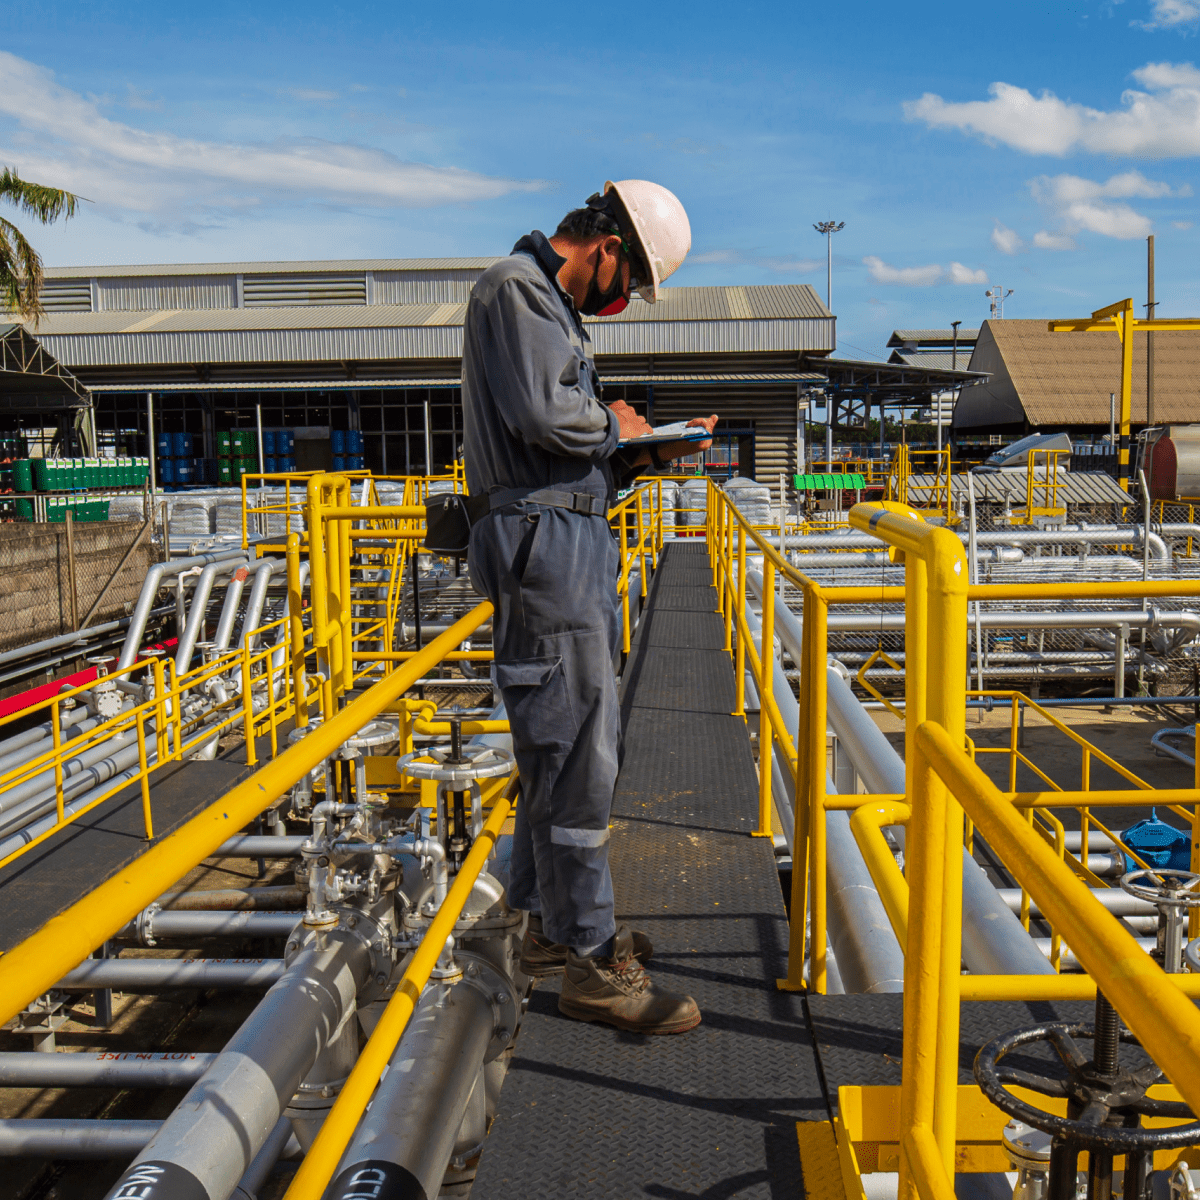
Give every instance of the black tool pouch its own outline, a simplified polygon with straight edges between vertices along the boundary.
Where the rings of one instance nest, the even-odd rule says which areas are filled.
[[[471,497],[456,493],[442,493],[430,497],[425,504],[427,526],[424,547],[429,552],[437,555],[461,557],[467,554],[471,527],[489,511],[488,497]]]

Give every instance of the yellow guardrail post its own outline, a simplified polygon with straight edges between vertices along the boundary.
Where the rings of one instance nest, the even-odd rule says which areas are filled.
[[[631,643],[629,586],[629,578],[631,562],[628,545],[627,517],[628,513],[627,505],[620,508],[620,552],[622,568],[622,604],[623,608],[622,635],[622,650],[627,655],[630,651]]]
[[[762,627],[762,649],[760,654],[761,676],[759,683],[760,700],[758,752],[759,784],[758,825],[751,836],[772,837],[771,811],[772,797],[773,734],[769,710],[774,684],[774,588],[775,566],[769,557],[765,557],[763,565],[763,589],[761,623]]]
[[[341,690],[344,696],[353,690],[353,595],[351,573],[351,520],[342,516],[335,525],[338,531],[337,544],[341,576],[341,634],[340,639],[342,659]],[[353,502],[353,491],[351,481],[343,478],[338,490],[339,504],[343,507],[350,507]]]
[[[300,579],[300,538],[296,532],[289,532],[286,542],[286,555],[288,590],[288,615],[291,657],[290,667],[294,697],[295,723],[296,727],[306,727],[309,722],[306,690],[305,667],[305,633],[303,621],[303,595]]]
[[[56,799],[56,813],[58,822],[62,823],[64,819],[63,769],[61,751],[62,740],[60,703],[57,697],[51,707],[52,743],[54,758],[54,776]]]
[[[241,657],[240,671],[242,686],[243,722],[247,763],[251,767],[257,764],[257,757],[255,743],[255,729],[253,713],[253,703],[250,662],[249,638],[246,638]]]
[[[146,745],[145,722],[145,713],[139,713],[135,717],[137,739],[140,787],[142,802],[145,836],[148,841],[154,838],[149,781],[149,768]],[[61,799],[61,789],[59,793]]]
[[[737,559],[736,610],[737,620],[742,622],[746,601],[746,567],[745,530],[739,523],[737,530]],[[745,642],[739,627],[736,645],[735,668],[735,685],[736,705],[733,715],[745,716],[745,685],[746,653]],[[731,597],[730,602],[732,607],[735,600]]]
[[[827,687],[826,672],[828,605],[818,588],[814,586],[811,618],[806,605],[805,632],[812,626],[807,674],[810,699],[807,715],[809,808],[808,831],[811,858],[809,887],[811,895],[810,979],[813,990],[824,995],[827,988],[827,892],[826,883],[827,865],[825,803],[827,771]],[[803,931],[803,908],[799,925]]]
[[[721,568],[722,582],[718,593],[723,605],[724,615],[724,648],[726,652],[732,652],[732,644],[734,617],[733,607],[734,601],[734,592],[727,582],[731,580],[735,531],[735,525],[739,531],[740,527],[734,520],[728,520],[722,541],[721,556]]]

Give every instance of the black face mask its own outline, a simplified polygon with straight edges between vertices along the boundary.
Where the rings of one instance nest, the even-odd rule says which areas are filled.
[[[584,302],[578,307],[581,313],[588,316],[605,315],[615,315],[624,310],[628,303],[623,283],[623,272],[619,261],[612,285],[603,293],[598,286],[599,255]]]

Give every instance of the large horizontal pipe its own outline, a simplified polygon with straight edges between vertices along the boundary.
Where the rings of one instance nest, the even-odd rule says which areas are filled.
[[[1127,624],[1131,629],[1186,628],[1200,632],[1200,614],[1188,611],[1151,609],[1144,612],[1136,610],[1003,610],[981,608],[979,618],[982,628],[1014,629],[1073,628],[1117,628]],[[829,613],[828,626],[829,632],[876,631],[904,631],[904,611],[870,612],[834,612]],[[748,580],[753,580],[755,573],[748,572]]]
[[[47,1053],[33,1051],[0,1053],[0,1087],[138,1087],[153,1088],[190,1086],[200,1078],[216,1058],[214,1053],[109,1052]]]
[[[20,1118],[0,1120],[0,1157],[20,1157],[87,1160],[131,1157],[140,1152],[160,1129],[162,1123],[151,1120],[108,1120]]]
[[[308,890],[294,886],[263,886],[265,887],[240,889],[235,888],[187,891],[164,894],[159,901],[163,909],[173,911],[200,910],[204,911],[225,910],[261,911],[274,910],[294,910],[305,905]]]
[[[163,988],[268,988],[282,976],[285,966],[281,959],[214,960],[210,959],[138,959],[112,958],[86,960],[60,980],[55,986],[62,989],[79,990],[112,989],[125,992],[153,992]],[[161,935],[156,918],[154,931],[156,938]],[[289,914],[293,925],[299,914]]]
[[[157,911],[152,914],[147,910],[114,934],[116,940],[153,944],[149,939],[189,937],[240,937],[263,938],[288,937],[303,916],[303,912]]]
[[[272,1133],[292,1095],[353,1010],[355,996],[370,971],[368,944],[352,935],[335,932],[303,948],[222,1051],[108,1193],[109,1199],[134,1195],[162,1200],[184,1197],[228,1197]],[[134,1186],[148,1175],[154,1182],[139,1193]]]
[[[236,835],[225,842],[209,857],[216,858],[242,857],[247,858],[275,858],[298,857],[304,843],[308,840],[307,835],[287,835],[283,836],[263,835]]]
[[[343,1156],[340,1170],[325,1195],[329,1200],[352,1200],[366,1196],[437,1197],[474,1087],[484,1087],[480,1074],[487,1048],[496,1030],[490,997],[465,980],[450,988],[436,984],[426,990],[404,1033],[370,1105]]]

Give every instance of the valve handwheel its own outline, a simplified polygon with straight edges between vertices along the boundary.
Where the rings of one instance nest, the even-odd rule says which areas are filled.
[[[1004,1112],[1053,1136],[1047,1200],[1075,1200],[1078,1153],[1089,1151],[1088,1200],[1111,1200],[1113,1156],[1126,1155],[1124,1200],[1144,1200],[1154,1151],[1195,1145],[1200,1139],[1200,1124],[1186,1103],[1149,1098],[1148,1089],[1163,1079],[1162,1071],[1153,1062],[1131,1070],[1119,1065],[1119,1044],[1138,1044],[1131,1033],[1121,1030],[1118,1015],[1102,994],[1097,994],[1096,1023],[1049,1023],[1014,1031],[992,1040],[980,1049],[974,1063],[974,1077],[987,1098]],[[1003,1065],[1003,1059],[1021,1047],[1049,1041],[1065,1068],[1066,1078],[1043,1075]],[[1036,1107],[1010,1092],[1011,1085],[1067,1101],[1067,1117],[1061,1117]],[[1140,1129],[1141,1117],[1192,1118],[1192,1123],[1165,1129]],[[1093,1040],[1090,1059],[1080,1047],[1077,1039]]]

